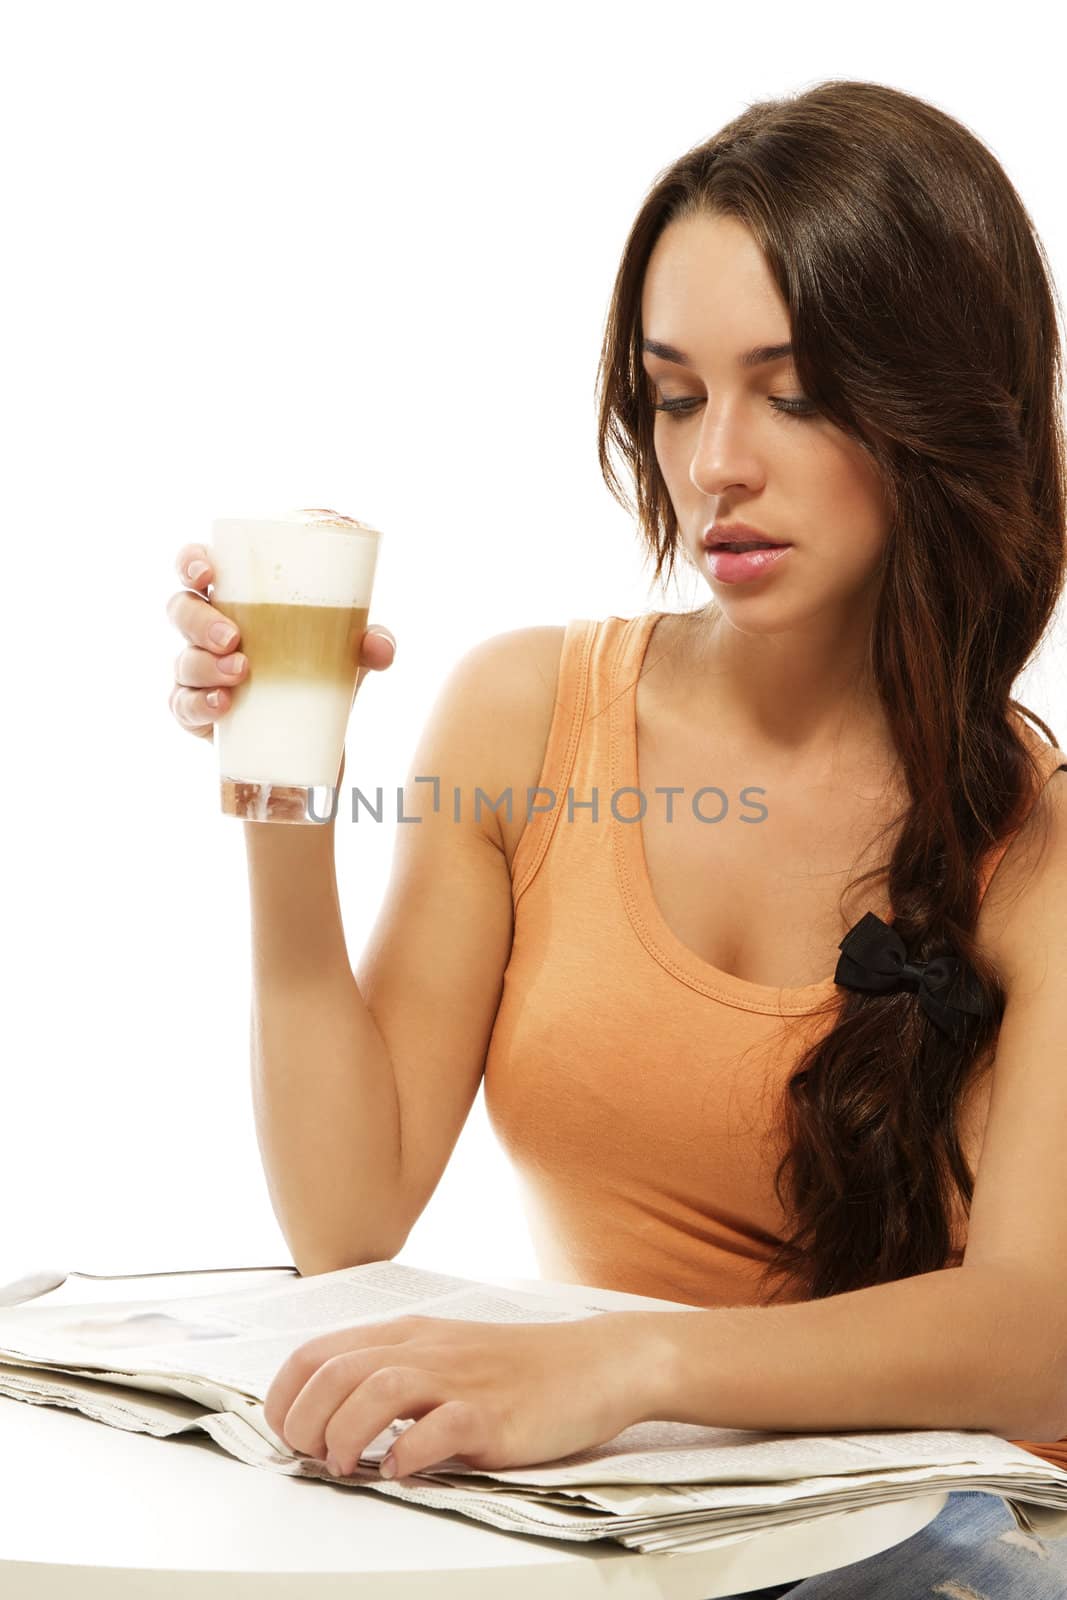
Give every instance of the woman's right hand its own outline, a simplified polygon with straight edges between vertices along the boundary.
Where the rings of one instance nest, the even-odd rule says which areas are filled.
[[[187,544],[179,551],[176,567],[189,587],[174,593],[167,602],[166,614],[188,642],[175,661],[175,683],[168,700],[169,708],[181,727],[200,738],[213,739],[214,723],[232,704],[232,687],[244,681],[248,669],[247,658],[235,648],[240,643],[238,626],[210,603],[205,593],[215,577],[209,548],[201,544]],[[364,635],[353,698],[368,670],[383,670],[393,663],[396,642],[389,631],[373,624]],[[216,628],[231,635],[225,640],[211,637]]]

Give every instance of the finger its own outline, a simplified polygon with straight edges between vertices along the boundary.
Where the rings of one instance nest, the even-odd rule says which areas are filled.
[[[323,1444],[339,1476],[351,1476],[365,1455],[379,1442],[391,1449],[396,1443],[389,1426],[399,1420],[415,1419],[415,1424],[445,1406],[452,1405],[453,1433],[458,1436],[454,1403],[448,1400],[447,1379],[443,1374],[396,1365],[377,1368],[353,1388],[351,1376],[349,1393],[326,1421],[322,1434]],[[338,1363],[349,1363],[352,1357],[337,1357]],[[444,1450],[445,1457],[452,1453],[453,1445]]]
[[[390,665],[395,656],[396,642],[391,632],[380,625],[373,625],[365,631],[361,645],[360,663],[374,670],[379,670]]]
[[[297,1395],[284,1421],[282,1436],[291,1448],[301,1453],[321,1457],[336,1445],[350,1455],[358,1433],[361,1450],[400,1414],[396,1407],[418,1405],[420,1395],[426,1390],[426,1403],[438,1403],[445,1396],[428,1390],[431,1375],[411,1367],[396,1364],[397,1350],[389,1347],[346,1352],[328,1359],[312,1376]],[[348,1418],[348,1432],[338,1431],[337,1418]],[[440,1384],[440,1378],[434,1375],[433,1384]]]
[[[390,632],[378,624],[367,630],[361,643],[360,662],[355,679],[352,698],[353,702],[363,680],[369,670],[377,671],[386,669],[391,665],[395,655],[395,640]]]
[[[296,1347],[285,1360],[272,1380],[264,1400],[264,1418],[274,1432],[285,1439],[286,1419],[298,1396],[323,1365],[336,1355],[355,1350],[370,1351],[389,1347],[410,1337],[421,1319],[407,1316],[383,1322],[331,1330]]]
[[[199,595],[188,590],[181,590],[171,595],[166,606],[166,615],[189,642],[218,655],[228,654],[240,641],[240,630],[236,624]]]
[[[205,591],[214,576],[210,550],[202,544],[187,544],[179,551],[176,561],[177,571],[194,589]]]
[[[443,1466],[454,1458],[461,1458],[466,1465],[500,1470],[506,1460],[503,1451],[494,1447],[486,1417],[480,1409],[466,1401],[453,1398],[426,1412],[396,1438],[389,1452],[395,1465],[395,1471],[387,1476],[400,1478]],[[353,1472],[358,1459],[346,1468],[348,1473]],[[336,1455],[331,1443],[331,1454]]]
[[[231,698],[227,690],[196,690],[176,684],[172,690],[168,704],[173,715],[184,729],[208,739],[213,739],[213,726],[218,717],[230,708]],[[208,699],[209,693],[218,697],[217,704],[212,704]]]
[[[191,646],[181,651],[175,661],[174,674],[176,685],[195,688],[230,687],[243,681],[247,670],[247,657],[237,650],[221,656],[196,646]]]

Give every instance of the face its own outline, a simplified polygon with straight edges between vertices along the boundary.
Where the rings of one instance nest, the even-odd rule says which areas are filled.
[[[796,630],[829,643],[846,634],[858,642],[873,613],[877,573],[888,530],[887,510],[873,461],[859,443],[817,413],[804,415],[805,402],[790,355],[746,368],[738,358],[755,347],[789,343],[788,311],[751,232],[736,218],[703,216],[669,224],[658,240],[647,267],[641,303],[642,335],[685,354],[682,363],[645,351],[643,358],[652,403],[656,405],[654,429],[655,455],[678,521],[681,550],[706,582],[725,621],[743,632],[772,633]],[[793,547],[748,582],[728,582],[715,575],[704,547],[705,530],[714,522],[746,522],[760,534]]]

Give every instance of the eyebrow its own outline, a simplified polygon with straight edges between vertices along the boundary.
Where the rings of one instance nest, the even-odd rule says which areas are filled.
[[[744,368],[750,368],[781,359],[793,353],[793,347],[791,343],[757,346],[743,353],[739,358],[739,365]],[[695,365],[684,353],[670,345],[649,339],[644,339],[642,347],[643,351],[658,356],[667,361],[689,367]]]

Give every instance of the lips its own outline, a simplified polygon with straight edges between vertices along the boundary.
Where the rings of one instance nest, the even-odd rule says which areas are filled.
[[[705,530],[703,544],[705,549],[716,549],[731,545],[748,545],[759,548],[782,548],[790,542],[778,540],[766,535],[763,531],[742,523],[714,525]]]
[[[766,549],[785,548],[784,543],[775,543],[767,541],[756,541],[726,541],[714,542],[706,546],[707,549],[716,550],[726,550],[738,553],[746,553]]]

